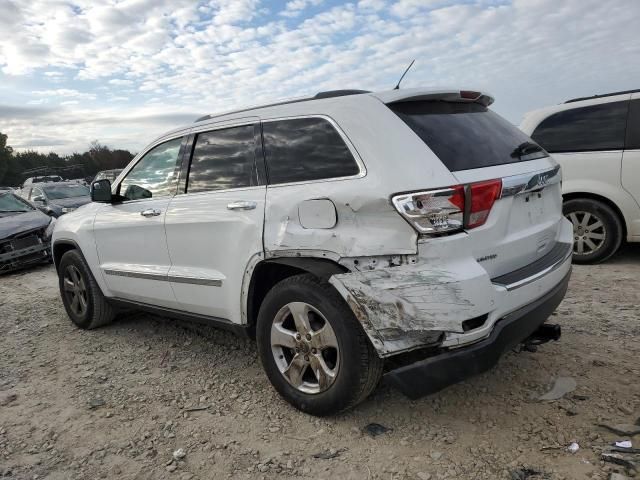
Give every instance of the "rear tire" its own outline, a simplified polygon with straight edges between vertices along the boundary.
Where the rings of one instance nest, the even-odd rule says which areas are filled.
[[[298,409],[309,414],[320,416],[336,414],[353,406],[365,399],[375,388],[381,376],[383,363],[348,306],[332,286],[309,273],[287,278],[277,284],[269,291],[261,305],[257,321],[256,337],[259,354],[266,373],[273,386],[285,400]],[[306,320],[308,330],[299,328]]]
[[[72,322],[77,326],[83,329],[93,329],[110,323],[115,316],[115,312],[102,293],[82,255],[76,250],[70,250],[63,255],[58,268],[59,284],[60,292],[65,309]]]
[[[595,264],[609,259],[620,247],[623,237],[623,228],[621,220],[615,211],[608,205],[600,201],[588,198],[579,198],[565,201],[563,205],[563,215],[572,222],[574,229],[573,237],[574,241],[573,252],[573,262],[579,264]]]

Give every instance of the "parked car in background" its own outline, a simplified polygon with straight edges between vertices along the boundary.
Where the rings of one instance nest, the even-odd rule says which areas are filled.
[[[31,185],[35,183],[58,182],[64,181],[62,177],[58,175],[45,175],[41,176],[30,177],[23,182],[23,188],[27,186]]]
[[[50,240],[55,220],[40,211],[23,199],[11,192],[0,191],[0,274],[35,264],[50,261],[51,257],[50,248]]]
[[[112,186],[107,179],[92,184],[93,203],[59,220],[54,232],[53,249],[62,300],[70,319],[81,328],[94,328],[112,321],[118,307],[144,309],[165,315],[202,321],[255,336],[265,371],[276,390],[295,407],[318,416],[338,412],[365,400],[386,369],[389,382],[414,399],[492,367],[502,353],[522,342],[558,339],[560,327],[543,324],[565,295],[571,268],[572,228],[562,215],[559,165],[527,136],[488,108],[494,99],[477,91],[410,89],[375,93],[360,91],[325,92],[309,98],[211,116],[161,136],[136,156]]]
[[[110,170],[106,170],[98,172],[91,182],[92,183],[99,180],[103,179],[107,179],[111,182],[114,182],[117,177],[122,171],[124,169],[112,169]]]
[[[573,259],[577,263],[596,263],[606,260],[615,253],[624,239],[630,242],[640,242],[640,90],[634,90],[574,99],[567,102],[527,113],[520,128],[553,155],[563,168],[563,212],[573,225],[574,237]]]
[[[63,182],[34,183],[23,188],[21,192],[21,196],[36,205],[40,210],[49,215],[54,217],[58,217],[63,214],[68,213],[83,205],[91,202],[90,192],[88,187],[80,183],[67,181]]]

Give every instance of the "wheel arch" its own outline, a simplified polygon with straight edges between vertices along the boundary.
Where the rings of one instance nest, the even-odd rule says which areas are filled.
[[[245,310],[246,314],[247,332],[251,338],[255,338],[255,329],[257,317],[262,302],[268,293],[278,282],[295,275],[310,273],[322,280],[327,281],[332,275],[348,271],[346,267],[326,258],[304,257],[278,257],[260,261],[254,266],[246,293]]]
[[[75,241],[71,240],[58,240],[54,242],[52,248],[53,258],[56,271],[57,273],[62,256],[67,252],[71,250],[76,250],[84,257],[81,250],[79,246]]]

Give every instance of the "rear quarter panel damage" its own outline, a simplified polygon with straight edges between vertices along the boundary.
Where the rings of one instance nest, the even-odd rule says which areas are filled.
[[[392,265],[382,260],[376,262],[379,267],[335,275],[329,281],[339,291],[367,332],[379,354],[383,357],[435,343],[441,338],[443,332],[463,332],[462,321],[489,313],[493,308],[493,290],[486,271],[472,259],[464,257],[447,263],[444,259],[430,258],[424,251],[417,256],[404,257],[401,265]]]

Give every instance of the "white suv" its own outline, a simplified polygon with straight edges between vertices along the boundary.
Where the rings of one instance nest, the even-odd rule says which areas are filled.
[[[594,263],[606,260],[617,251],[623,239],[632,242],[640,242],[640,90],[636,90],[574,99],[562,104],[527,113],[520,128],[551,154],[561,164],[563,171],[564,212],[574,225],[574,261],[578,263]]]
[[[409,89],[383,92],[339,91],[199,119],[196,123],[167,133],[147,146],[113,182],[101,180],[92,184],[93,203],[59,219],[53,238],[53,249],[63,303],[72,321],[81,328],[93,328],[111,321],[118,308],[137,308],[233,329],[255,338],[264,369],[277,391],[296,408],[317,415],[332,414],[359,403],[372,391],[385,371],[387,380],[413,399],[492,367],[504,351],[522,342],[540,342],[560,336],[558,326],[542,325],[564,297],[570,273],[572,229],[561,213],[560,167],[526,135],[487,108],[494,99],[477,91]]]

